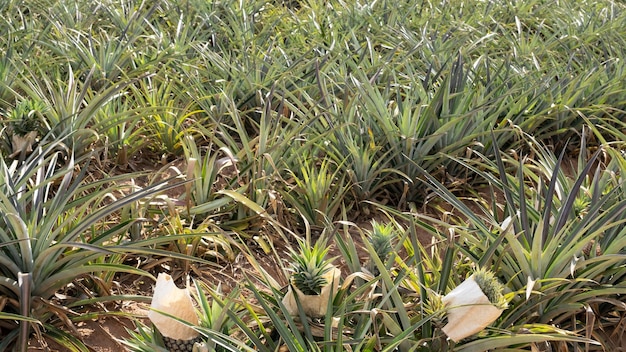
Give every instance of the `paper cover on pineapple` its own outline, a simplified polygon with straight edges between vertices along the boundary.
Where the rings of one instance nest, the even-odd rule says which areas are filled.
[[[298,315],[298,306],[294,296],[294,294],[298,294],[299,300],[305,314],[310,317],[321,317],[325,316],[327,309],[328,301],[333,299],[338,290],[341,271],[333,265],[330,265],[333,267],[322,276],[326,279],[327,285],[323,287],[319,295],[306,295],[303,293],[293,285],[289,285],[289,288],[282,301],[290,315]]]
[[[467,280],[466,280],[441,299],[448,308],[447,316],[448,322],[442,329],[445,334],[453,341],[459,341],[480,331],[497,319],[503,311],[492,304],[471,275]]]
[[[198,325],[198,317],[194,307],[193,302],[188,289],[181,289],[176,286],[170,275],[164,273],[160,273],[157,279],[151,304],[151,308],[173,315],[194,325]],[[197,331],[171,318],[150,309],[148,316],[163,336],[175,339],[186,340],[193,339],[199,335]]]
[[[13,153],[8,156],[12,158],[17,156],[21,153],[31,153],[33,150],[33,145],[36,140],[38,135],[37,131],[32,131],[22,136],[17,134],[13,134],[12,139],[12,143]]]

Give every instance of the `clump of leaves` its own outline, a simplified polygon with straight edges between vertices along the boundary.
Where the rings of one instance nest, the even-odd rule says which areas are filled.
[[[505,309],[507,306],[507,302],[503,294],[505,287],[495,276],[493,272],[481,268],[473,274],[474,281],[478,284],[482,291],[492,304],[501,309]]]
[[[327,280],[323,277],[332,267],[330,264],[332,260],[327,260],[326,256],[329,248],[324,245],[324,241],[319,241],[312,248],[304,242],[300,242],[300,251],[296,252],[292,250],[291,256],[293,273],[292,278],[292,284],[306,295],[319,295],[323,287],[328,284]]]

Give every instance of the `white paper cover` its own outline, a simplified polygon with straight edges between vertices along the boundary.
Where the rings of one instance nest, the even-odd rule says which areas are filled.
[[[482,330],[498,318],[501,314],[502,310],[494,306],[489,300],[471,276],[445,296],[443,297],[442,302],[449,308],[447,312],[448,322],[442,329],[445,334],[452,340],[456,342],[474,334]]]
[[[170,314],[197,326],[198,324],[198,317],[194,307],[193,302],[188,289],[181,289],[176,286],[170,275],[164,273],[160,273],[157,279],[151,304],[151,308]],[[154,324],[163,336],[175,339],[189,340],[199,336],[198,332],[191,328],[169,317],[150,309],[148,317]]]

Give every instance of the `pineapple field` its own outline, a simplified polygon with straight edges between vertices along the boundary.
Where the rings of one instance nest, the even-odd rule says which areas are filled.
[[[0,351],[385,351],[534,351],[626,351],[626,5],[623,1],[390,0],[0,0]]]

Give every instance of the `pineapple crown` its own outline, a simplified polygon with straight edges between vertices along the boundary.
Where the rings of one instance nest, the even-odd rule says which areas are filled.
[[[372,229],[369,233],[369,240],[376,252],[376,253],[381,260],[385,260],[386,258],[392,250],[393,240],[395,236],[393,225],[392,223],[385,224],[379,223],[374,220],[372,222]]]
[[[473,273],[473,279],[481,289],[490,302],[495,305],[503,309],[507,307],[507,303],[505,298],[503,294],[505,287],[495,276],[493,272],[482,268]]]
[[[331,264],[332,260],[325,259],[328,249],[325,245],[325,242],[318,242],[312,247],[304,242],[300,242],[300,248],[299,253],[291,249],[292,268],[293,272],[292,277],[292,284],[306,295],[320,295],[322,288],[329,283],[323,276],[332,268]]]
[[[432,315],[432,320],[436,322],[443,322],[445,318],[446,312],[446,306],[443,300],[443,296],[432,290],[427,288],[428,294],[425,299],[423,303],[423,307],[424,311],[427,315]]]

